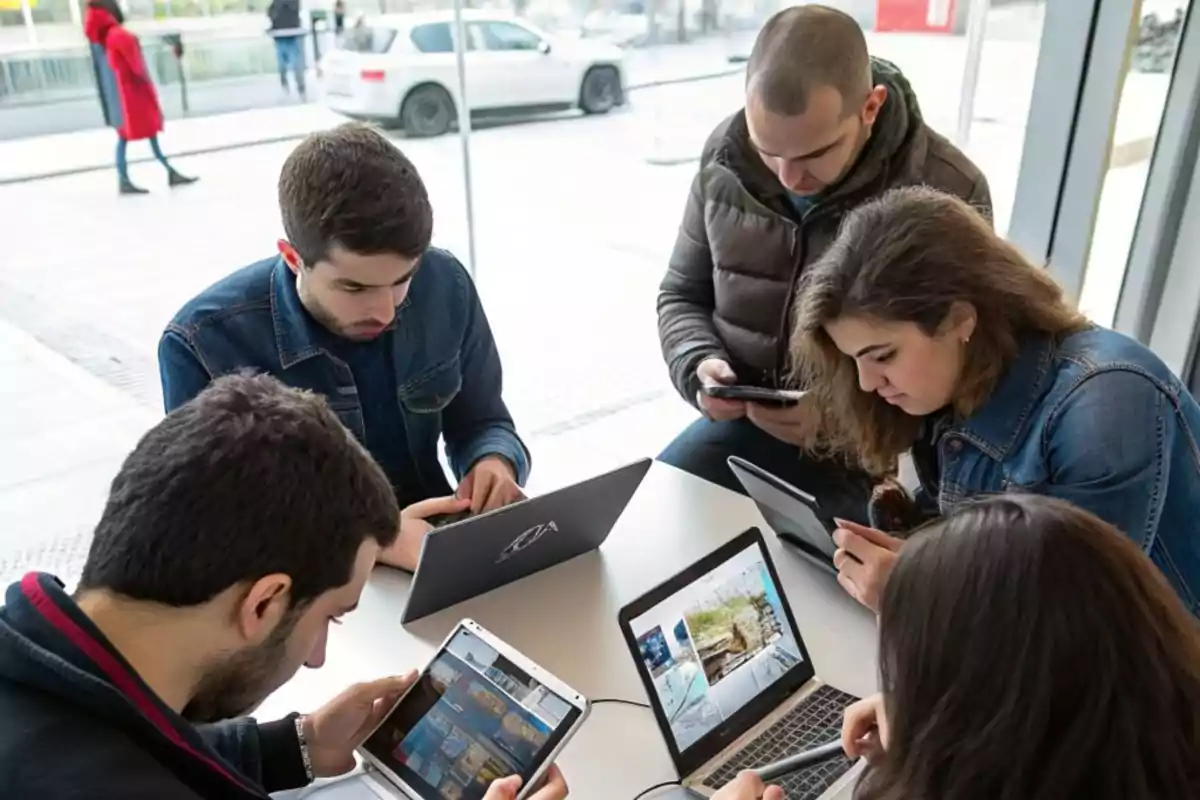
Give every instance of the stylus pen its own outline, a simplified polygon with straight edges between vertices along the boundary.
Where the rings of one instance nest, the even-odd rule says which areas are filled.
[[[833,759],[843,754],[843,748],[840,740],[835,740],[809,749],[771,764],[754,770],[764,782],[769,782],[789,774]]]

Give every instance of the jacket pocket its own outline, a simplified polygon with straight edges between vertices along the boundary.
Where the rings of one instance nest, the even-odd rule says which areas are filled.
[[[334,400],[330,397],[329,405],[344,426],[365,446],[365,425],[361,405],[356,397],[351,399]]]
[[[462,377],[457,357],[402,385],[398,391],[400,402],[407,411],[417,414],[432,414],[442,412],[458,394],[462,386]]]

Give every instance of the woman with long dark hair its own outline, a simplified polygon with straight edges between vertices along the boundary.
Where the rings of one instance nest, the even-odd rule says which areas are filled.
[[[85,33],[89,41],[103,49],[114,78],[121,113],[111,115],[117,128],[118,138],[116,160],[120,194],[145,194],[146,190],[132,183],[128,173],[127,146],[129,141],[148,140],[153,154],[167,171],[169,185],[173,187],[193,183],[195,178],[184,176],[173,168],[160,148],[157,136],[163,129],[163,117],[157,94],[137,37],[123,26],[123,14],[116,0],[89,0],[85,20]]]
[[[840,454],[880,475],[895,471],[899,456],[911,450],[921,488],[907,523],[950,512],[974,496],[1006,491],[1032,492],[1067,499],[1120,529],[1157,565],[1193,614],[1200,614],[1200,407],[1174,374],[1145,346],[1116,332],[1092,325],[1064,299],[1061,288],[961,200],[924,188],[896,189],[848,214],[837,239],[801,280],[792,345],[792,358],[819,421],[801,446]],[[843,587],[874,609],[902,541],[848,522],[835,535],[841,550],[835,557]]]
[[[871,764],[856,789],[855,800],[1159,800],[1200,797],[1200,629],[1155,567],[1114,527],[1063,501],[1040,495],[1002,495],[973,503],[915,533],[903,549],[882,595],[879,624],[881,694],[850,707],[844,720],[843,743],[851,757],[866,756]],[[747,774],[713,800],[783,799],[782,793]]]
[[[906,545],[884,590],[880,621],[881,694],[847,713],[845,740],[852,755],[867,751],[875,761],[856,794],[856,800],[1153,800],[1200,797],[1200,628],[1149,561],[1116,528],[1069,504],[1048,497],[1014,495],[991,498],[930,526]]]

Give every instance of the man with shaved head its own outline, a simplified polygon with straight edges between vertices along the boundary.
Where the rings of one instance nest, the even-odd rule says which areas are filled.
[[[737,491],[742,489],[725,463],[729,455],[740,455],[817,497],[829,514],[865,522],[871,481],[865,474],[803,455],[793,443],[814,417],[806,403],[783,409],[708,397],[704,386],[734,384],[776,388],[788,384],[787,346],[795,288],[805,266],[820,257],[836,234],[842,215],[850,208],[895,186],[921,183],[964,198],[990,219],[991,203],[987,180],[965,155],[924,123],[913,89],[895,65],[869,56],[863,31],[850,16],[825,6],[806,5],[783,10],[768,21],[757,38],[747,68],[745,107],[721,123],[707,140],[658,302],[659,330],[663,353],[678,391],[705,415],[680,434],[659,458],[687,471]]]

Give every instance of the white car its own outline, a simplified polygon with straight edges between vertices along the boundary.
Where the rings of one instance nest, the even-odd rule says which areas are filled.
[[[448,131],[457,118],[459,87],[454,48],[456,39],[453,12],[388,15],[348,24],[338,46],[321,63],[324,102],[330,109],[351,117],[397,124],[411,136],[438,136]],[[464,10],[466,95],[473,116],[500,111],[554,111],[577,107],[590,114],[605,113],[624,102],[623,50],[611,44],[552,37],[522,19],[496,12]]]

